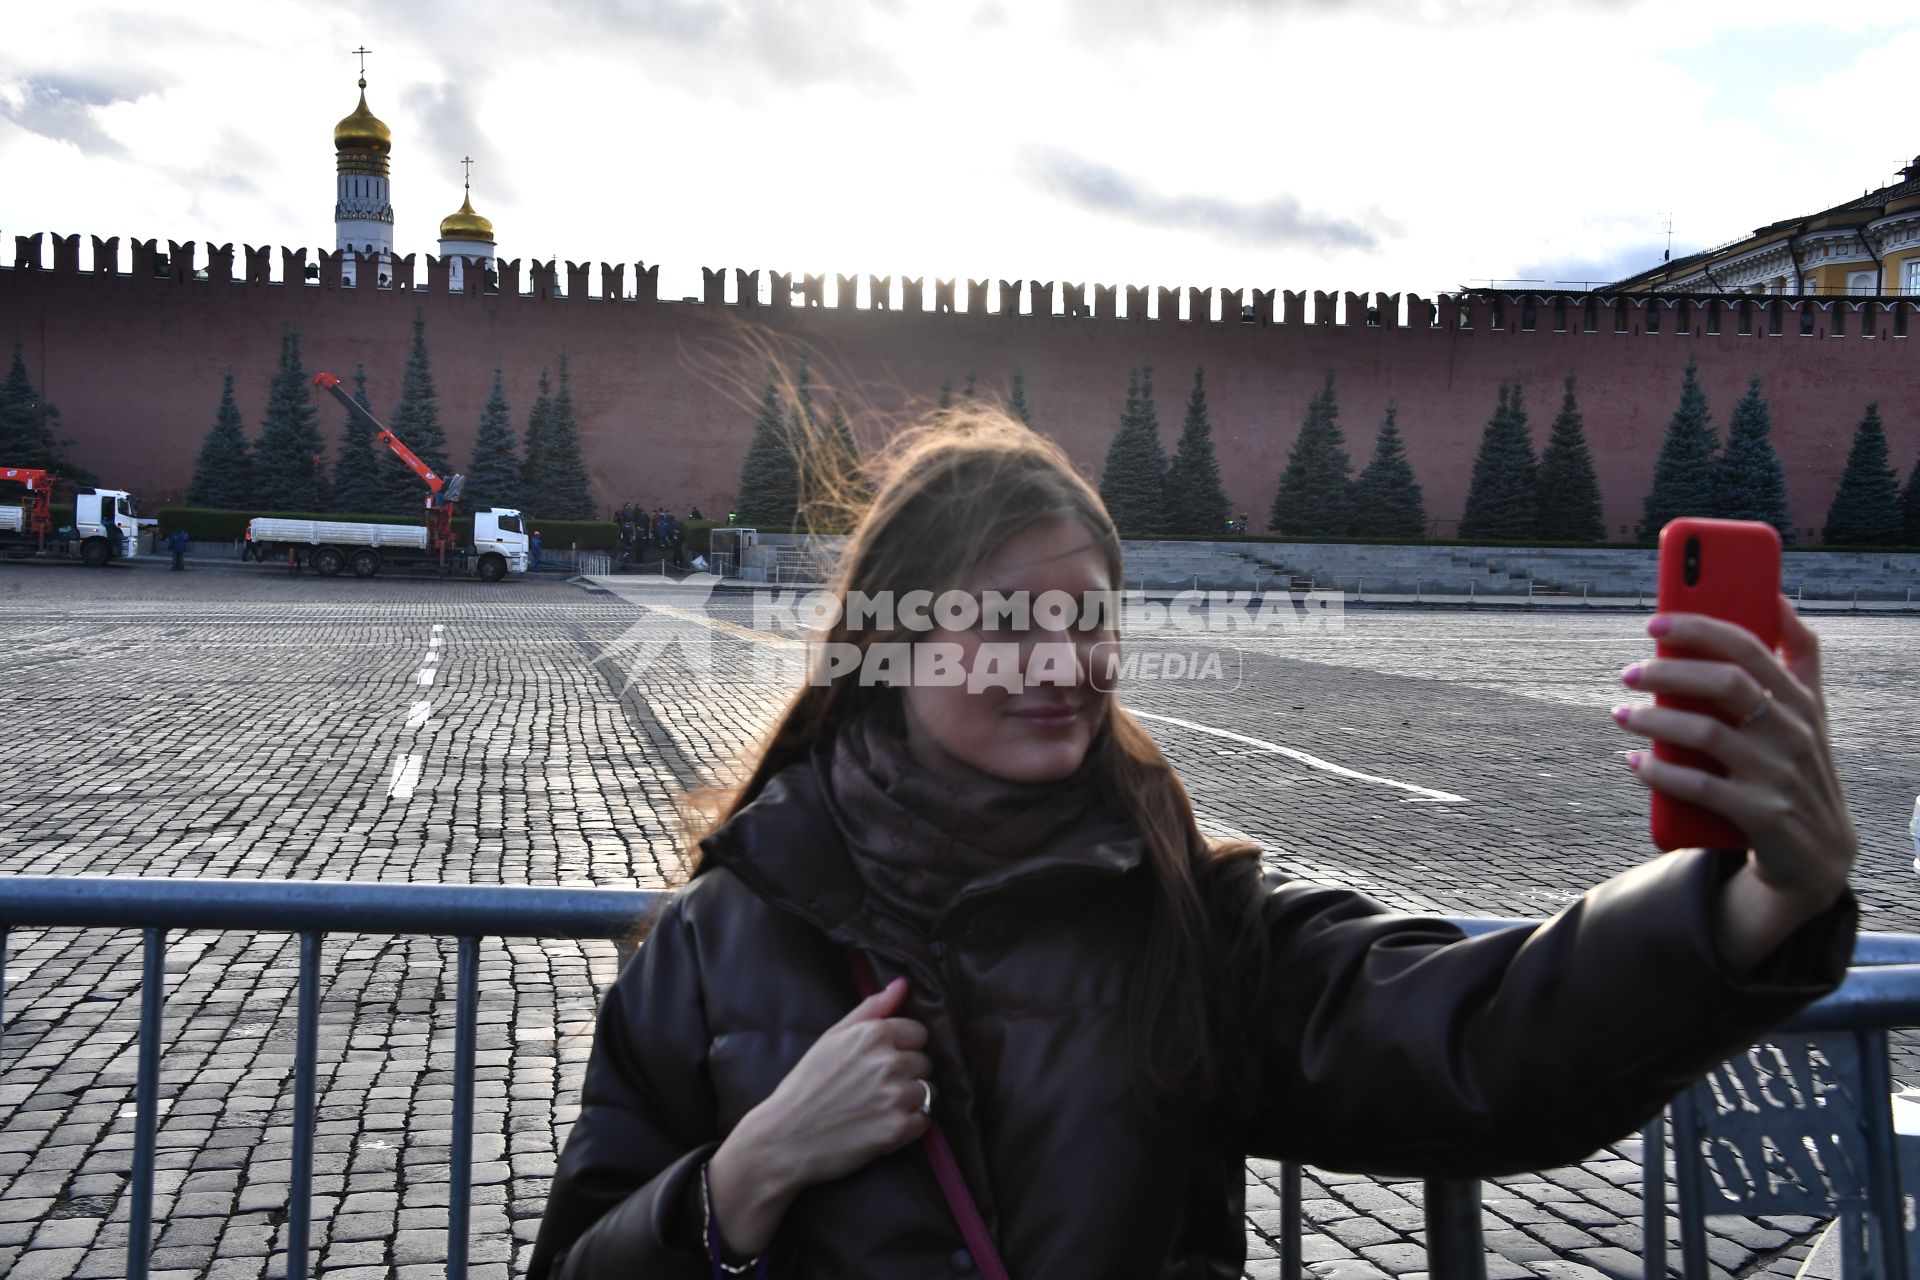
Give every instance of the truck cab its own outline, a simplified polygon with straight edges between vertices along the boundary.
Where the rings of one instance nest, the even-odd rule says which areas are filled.
[[[114,558],[131,556],[137,553],[138,526],[136,504],[132,495],[126,491],[96,488],[81,490],[75,497],[74,538],[84,562],[92,566],[104,565]]]
[[[483,563],[489,554],[502,556],[509,572],[522,575],[529,570],[530,546],[525,517],[518,509],[490,508],[474,512],[473,550]]]

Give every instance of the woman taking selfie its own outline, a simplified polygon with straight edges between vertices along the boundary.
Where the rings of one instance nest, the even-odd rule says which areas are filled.
[[[1244,1162],[1250,1155],[1395,1176],[1482,1176],[1568,1164],[1633,1130],[1686,1083],[1837,983],[1851,948],[1855,912],[1845,884],[1856,846],[1828,753],[1814,639],[1783,606],[1781,657],[1733,626],[1689,614],[1655,620],[1669,641],[1725,661],[1649,660],[1628,671],[1634,690],[1705,696],[1744,724],[1648,705],[1615,715],[1632,733],[1706,751],[1728,768],[1723,779],[1639,754],[1629,760],[1643,784],[1726,814],[1752,847],[1672,853],[1601,884],[1548,923],[1465,940],[1446,923],[1394,914],[1365,896],[1263,872],[1256,848],[1207,842],[1183,786],[1150,736],[1094,676],[1112,627],[1069,628],[841,616],[822,653],[936,645],[983,681],[875,682],[872,663],[836,663],[795,694],[701,847],[691,882],[666,909],[603,1003],[577,1121],[562,1154],[531,1264],[535,1280],[783,1275],[858,1280],[965,1273],[1022,1277],[1239,1277],[1244,1263]],[[1122,583],[1120,540],[1098,497],[1054,446],[997,414],[973,413],[915,434],[901,449],[841,558],[836,595],[1096,596]],[[1023,680],[1000,679],[1011,651]]]

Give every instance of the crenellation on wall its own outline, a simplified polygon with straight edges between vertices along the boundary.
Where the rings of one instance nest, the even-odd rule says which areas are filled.
[[[558,292],[558,271],[554,260],[542,261],[533,258],[528,265],[529,287],[529,296],[538,299],[544,299],[556,296]]]
[[[1426,297],[1413,293],[1101,284],[1039,279],[937,278],[915,277],[886,275],[764,271],[769,290],[761,291],[761,269],[702,267],[704,305],[973,315],[1162,322],[1202,328],[1218,325],[1384,328],[1511,336],[1531,332],[1649,340],[1772,337],[1828,341],[1879,341],[1907,337],[1920,299],[1579,293],[1481,290]],[[14,234],[13,270],[74,277],[84,273],[171,284],[301,285],[342,293],[358,288],[499,299],[637,301],[658,303],[658,264],[634,263],[634,289],[628,292],[625,263],[586,262],[465,259],[462,288],[453,286],[452,258],[427,255],[425,282],[416,279],[415,255],[382,257],[359,252],[245,245],[236,264],[233,245],[132,238],[124,271],[119,257],[121,237],[91,236],[91,261],[83,266],[81,233]],[[386,271],[386,284],[370,287]]]

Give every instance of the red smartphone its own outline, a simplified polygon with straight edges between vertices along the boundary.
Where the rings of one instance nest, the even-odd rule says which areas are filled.
[[[1704,614],[1744,627],[1771,649],[1777,647],[1782,543],[1776,530],[1768,523],[1688,517],[1667,523],[1660,535],[1657,607],[1661,613],[1684,612]],[[1715,812],[1652,792],[1651,836],[1661,850],[1694,847],[1746,848],[1747,838],[1736,825]],[[1718,762],[1699,752],[1655,742],[1653,749],[1656,758],[1721,774],[1725,772]],[[1663,694],[1656,696],[1656,705],[1710,714],[1730,724],[1737,717],[1704,700]],[[1702,658],[1708,656],[1661,641],[1656,648],[1659,657]]]

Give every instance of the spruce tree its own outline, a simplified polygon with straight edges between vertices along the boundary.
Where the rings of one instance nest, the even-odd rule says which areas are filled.
[[[1373,456],[1353,484],[1351,496],[1351,529],[1355,535],[1387,541],[1418,540],[1426,535],[1423,495],[1397,427],[1395,406],[1390,403],[1376,439]]]
[[[43,401],[29,378],[21,344],[16,341],[7,378],[0,385],[0,466],[50,470],[72,479],[72,468],[64,463],[63,448],[66,442],[57,437],[53,425],[60,413],[56,407]]]
[[[553,400],[543,451],[541,485],[549,504],[536,514],[551,519],[592,519],[594,510],[590,489],[590,473],[585,460],[570,385],[569,357],[563,352],[558,361],[558,391]]]
[[[1024,387],[1025,383],[1023,372],[1015,371],[1012,375],[1009,403],[1009,413],[1024,425],[1031,427],[1032,423],[1030,410],[1026,400]]]
[[[821,464],[826,480],[825,495],[833,505],[828,517],[838,521],[857,514],[847,508],[853,504],[863,508],[872,495],[872,488],[865,474],[860,454],[842,403],[836,399],[818,446],[821,452]]]
[[[1460,536],[1465,539],[1505,541],[1528,541],[1537,536],[1537,467],[1528,428],[1521,384],[1500,384],[1496,409],[1483,432],[1460,525]]]
[[[243,420],[234,399],[234,375],[230,370],[224,375],[222,397],[217,410],[215,423],[204,439],[186,501],[192,506],[232,510],[244,509],[255,501],[253,459]]]
[[[953,403],[953,384],[950,377],[942,381],[938,401],[938,409],[943,410],[951,409]]]
[[[735,507],[741,524],[763,528],[785,528],[798,525],[799,477],[776,383],[769,379],[751,439],[743,459]]]
[[[503,387],[503,371],[497,365],[492,387],[477,426],[470,467],[466,473],[465,505],[474,510],[495,507],[517,508],[522,500],[521,467],[516,437]]]
[[[523,510],[529,513],[550,512],[555,509],[550,495],[544,486],[553,407],[548,372],[543,366],[538,381],[538,393],[530,411],[527,427],[523,439],[520,498]]]
[[[349,412],[345,422],[335,463],[330,494],[333,510],[353,514],[386,513],[388,509],[386,482],[391,452],[375,440],[375,429],[364,417]],[[371,404],[366,391],[366,376],[363,366],[355,366],[353,400],[371,412]]]
[[[1899,545],[1904,538],[1904,521],[1897,475],[1889,461],[1889,450],[1877,403],[1869,403],[1854,435],[1843,475],[1828,512],[1822,536],[1825,542],[1838,545]]]
[[[1566,376],[1563,402],[1540,460],[1537,477],[1537,536],[1547,541],[1593,542],[1604,541],[1606,532],[1602,502],[1591,454],[1584,437],[1583,417],[1577,405],[1575,377]]]
[[[1707,400],[1698,382],[1696,361],[1689,359],[1684,373],[1680,402],[1672,418],[1660,452],[1652,487],[1646,498],[1636,536],[1643,542],[1656,542],[1661,529],[1673,518],[1710,515],[1716,510],[1713,458],[1719,443],[1710,424]]]
[[[1794,539],[1787,501],[1785,472],[1770,441],[1771,419],[1769,402],[1761,395],[1761,379],[1754,375],[1746,395],[1736,404],[1730,421],[1728,439],[1714,470],[1715,514],[1722,518],[1760,521],[1772,524],[1786,543]]]
[[[1323,385],[1310,402],[1299,433],[1294,442],[1271,509],[1268,527],[1272,532],[1295,536],[1344,536],[1349,530],[1350,460],[1339,425],[1333,373],[1329,369]]]
[[[1917,458],[1906,485],[1902,501],[1903,517],[1903,544],[1909,547],[1920,547],[1920,458]]]
[[[290,329],[283,334],[279,366],[272,381],[262,432],[256,445],[255,464],[257,495],[251,506],[255,509],[283,512],[311,512],[323,509],[325,496],[321,457],[323,444],[316,425],[316,411],[302,360],[299,333]]]
[[[976,400],[976,386],[977,380],[975,370],[969,369],[966,373],[961,395],[964,401],[970,404]]]
[[[1149,435],[1143,403],[1140,370],[1130,370],[1127,397],[1121,420],[1107,452],[1099,493],[1122,537],[1150,536],[1160,532],[1165,515],[1166,464],[1156,435]]]
[[[1204,369],[1197,369],[1181,435],[1166,478],[1168,532],[1217,537],[1224,535],[1230,512],[1229,503],[1223,489],[1213,443],[1204,386]]]
[[[417,313],[413,322],[413,336],[405,369],[400,397],[388,426],[393,435],[445,481],[452,475],[445,432],[438,420],[437,397],[424,336],[424,317]],[[422,509],[429,492],[424,481],[392,453],[383,476],[388,499],[384,510],[412,515]]]

